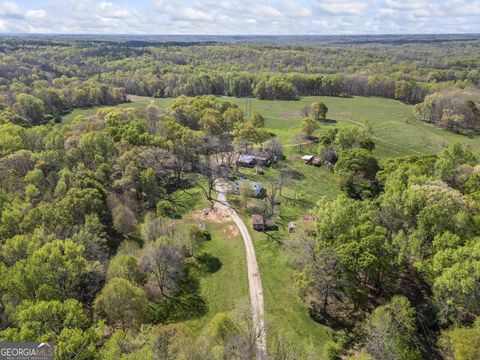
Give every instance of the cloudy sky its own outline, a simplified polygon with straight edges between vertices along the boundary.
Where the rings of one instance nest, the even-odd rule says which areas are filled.
[[[55,33],[78,34],[264,34],[358,34],[425,33],[480,33],[480,0],[437,0],[433,1],[419,0],[175,0],[26,0],[6,1],[0,0],[0,33]]]

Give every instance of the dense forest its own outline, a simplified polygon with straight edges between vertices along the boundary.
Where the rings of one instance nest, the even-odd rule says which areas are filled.
[[[131,40],[120,41],[83,39],[3,37],[0,41],[0,102],[15,108],[16,113],[35,123],[45,115],[56,116],[63,111],[97,105],[111,105],[125,101],[125,94],[159,97],[195,96],[208,94],[265,99],[292,99],[308,95],[347,96],[377,96],[395,99],[414,104],[421,103],[428,94],[442,98],[443,92],[462,91],[460,104],[436,102],[435,109],[431,110],[432,97],[424,106],[420,116],[424,119],[456,131],[479,127],[478,92],[480,81],[479,59],[476,49],[480,41],[477,37],[466,37],[452,41],[448,38],[433,41],[413,39],[389,43],[317,44],[311,41],[303,45],[287,42],[278,44],[251,41],[234,43],[214,42],[201,43],[189,42],[162,42]]]
[[[234,313],[218,313],[196,334],[187,322],[206,314],[208,306],[199,294],[199,277],[209,272],[212,259],[199,251],[209,239],[209,232],[181,219],[191,209],[178,206],[174,196],[199,192],[203,205],[212,210],[216,202],[215,181],[246,176],[238,167],[239,156],[246,153],[267,158],[279,175],[268,178],[265,196],[254,200],[250,190],[242,187],[231,201],[248,215],[248,203],[258,202],[257,210],[265,220],[278,219],[284,187],[294,187],[303,174],[283,168],[286,158],[298,160],[307,146],[336,182],[340,195],[320,198],[308,212],[314,223],[285,235],[278,245],[290,260],[294,275],[292,291],[316,325],[330,328],[331,338],[320,348],[299,346],[290,334],[275,334],[269,341],[269,359],[477,359],[480,348],[480,162],[469,148],[458,143],[444,145],[438,154],[384,158],[374,156],[377,138],[368,122],[338,127],[329,116],[328,102],[315,101],[294,115],[303,118],[292,144],[282,144],[275,133],[266,128],[266,115],[256,111],[250,114],[222,95],[270,100],[293,100],[309,95],[344,97],[373,95],[412,104],[414,117],[470,137],[480,126],[479,92],[480,74],[479,37],[467,37],[451,41],[360,42],[342,43],[239,41],[157,43],[153,40],[68,38],[62,37],[1,37],[0,42],[0,342],[53,341],[57,359],[254,359],[257,355],[257,336],[249,310],[239,306]],[[124,104],[134,95],[155,98],[174,97],[168,106]],[[65,122],[61,117],[77,108],[95,107],[93,114]],[[257,176],[265,170],[257,166],[252,171]]]

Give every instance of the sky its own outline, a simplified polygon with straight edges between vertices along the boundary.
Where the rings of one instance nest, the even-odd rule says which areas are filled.
[[[435,33],[480,33],[480,0],[438,0],[434,1],[416,0],[235,0],[73,0],[0,0],[0,33],[91,34],[190,34],[213,35],[283,35],[316,34],[320,35],[345,34],[412,34]]]

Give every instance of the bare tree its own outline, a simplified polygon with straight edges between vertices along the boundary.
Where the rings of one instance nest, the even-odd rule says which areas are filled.
[[[265,214],[266,218],[268,218],[272,217],[275,213],[275,209],[278,204],[278,199],[279,191],[281,187],[281,183],[280,178],[269,178],[268,180],[269,188],[266,193],[266,197],[265,199],[266,203]]]
[[[183,257],[179,250],[174,245],[162,245],[154,243],[146,247],[140,262],[141,270],[152,275],[159,290],[162,296],[167,296],[178,289],[180,280],[184,277],[184,270]]]
[[[205,196],[207,201],[211,204],[212,210],[217,199],[214,197],[215,193],[215,183],[217,179],[221,177],[221,167],[217,166],[213,161],[209,161],[198,165],[198,169],[204,181],[202,181],[196,177],[192,177],[192,181],[201,189]]]
[[[303,147],[305,139],[305,136],[301,134],[296,134],[292,139],[293,143],[299,148],[299,151],[302,155],[303,151]]]

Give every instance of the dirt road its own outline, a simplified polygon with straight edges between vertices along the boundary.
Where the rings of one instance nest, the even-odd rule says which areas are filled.
[[[262,287],[260,275],[253,244],[251,237],[245,224],[236,211],[228,206],[226,195],[227,185],[219,179],[216,183],[217,198],[218,202],[217,206],[225,208],[228,212],[240,231],[243,239],[246,251],[247,268],[252,314],[253,322],[257,336],[257,358],[260,360],[267,360],[266,339],[266,335],[264,317],[264,304]]]

